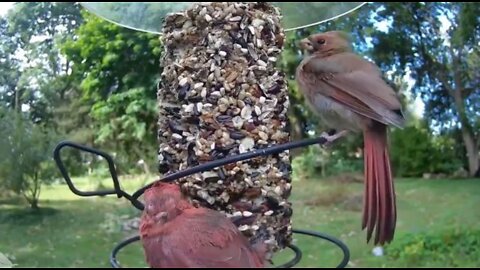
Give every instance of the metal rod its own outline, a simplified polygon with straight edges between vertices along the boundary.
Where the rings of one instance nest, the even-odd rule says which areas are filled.
[[[300,249],[296,246],[291,244],[286,245],[295,252],[295,257],[291,260],[288,262],[282,265],[275,267],[278,268],[290,268],[294,266],[300,262],[302,258],[302,253]]]
[[[344,255],[343,259],[340,263],[336,268],[345,268],[347,265],[349,261],[350,257],[350,253],[348,248],[343,242],[338,239],[323,233],[318,232],[309,230],[293,229],[292,232],[295,233],[307,235],[316,237],[327,240],[328,241],[334,244],[339,247],[342,251]]]
[[[140,236],[138,235],[133,237],[132,237],[125,240],[121,242],[116,246],[114,248],[111,253],[110,258],[110,263],[113,268],[121,268],[120,264],[119,263],[116,258],[118,252],[123,248],[128,245],[132,243],[140,240]]]
[[[65,141],[58,144],[54,151],[54,158],[59,168],[62,175],[66,181],[68,186],[73,193],[80,196],[103,196],[116,194],[118,198],[124,197],[131,202],[134,207],[143,211],[144,207],[143,203],[138,200],[141,195],[157,181],[153,182],[141,188],[131,195],[122,190],[120,186],[112,157],[105,152],[67,141]],[[110,172],[114,185],[114,190],[100,191],[81,191],[76,188],[71,180],[65,167],[61,159],[60,150],[65,147],[69,147],[101,156],[107,160]],[[170,182],[193,174],[210,170],[221,166],[262,156],[277,154],[290,149],[304,147],[315,144],[323,144],[328,141],[323,137],[319,137],[311,139],[305,139],[300,141],[290,142],[252,151],[245,153],[216,160],[177,172],[168,175],[158,181]]]
[[[81,196],[100,196],[116,194],[118,198],[124,197],[131,202],[133,206],[140,210],[144,210],[144,205],[138,199],[144,192],[147,189],[152,186],[155,182],[141,188],[131,195],[121,189],[119,183],[113,160],[107,153],[71,142],[65,141],[58,144],[54,151],[54,158],[60,171],[71,191],[75,194]],[[60,155],[60,150],[65,147],[69,147],[77,149],[101,156],[107,160],[114,185],[114,190],[102,191],[80,191],[74,185],[68,174]],[[172,181],[193,174],[213,169],[220,166],[261,156],[276,154],[291,149],[317,144],[324,144],[328,141],[322,137],[311,139],[307,139],[295,142],[291,142],[256,150],[238,155],[216,160],[168,175],[158,181]],[[343,259],[337,268],[344,268],[348,263],[350,257],[350,253],[347,246],[339,240],[328,235],[313,231],[305,230],[297,230],[293,229],[292,232],[324,239],[334,244],[340,248],[344,255]],[[134,236],[123,241],[114,247],[110,256],[110,262],[113,268],[122,268],[116,258],[117,253],[127,245],[140,240],[140,236]],[[289,268],[295,266],[302,259],[302,253],[300,249],[293,245],[286,246],[295,252],[295,257],[290,261],[276,268]]]
[[[119,199],[125,194],[120,188],[118,177],[116,172],[114,163],[112,157],[108,154],[102,151],[78,144],[73,142],[67,141],[60,142],[55,148],[53,155],[58,167],[68,186],[73,193],[79,196],[100,196],[111,195],[116,194]],[[100,191],[81,191],[76,188],[73,183],[69,176],[67,171],[61,159],[60,151],[65,147],[69,147],[97,155],[98,155],[106,159],[108,164],[110,173],[113,180],[114,186],[114,190]]]
[[[262,156],[277,154],[287,150],[303,147],[315,144],[322,144],[326,143],[326,139],[322,137],[317,137],[319,138],[308,139],[272,146],[264,149],[260,149],[245,153],[217,160],[216,160],[187,169],[177,172],[171,174],[159,180],[160,181],[168,182],[172,181],[197,173],[213,169],[217,167],[226,165],[232,163]],[[155,182],[153,182],[143,187],[135,192],[132,196],[133,199],[137,199],[143,194],[145,190],[151,187]]]

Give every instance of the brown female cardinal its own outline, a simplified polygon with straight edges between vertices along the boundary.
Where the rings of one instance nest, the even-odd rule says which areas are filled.
[[[145,207],[140,226],[140,234],[145,254],[146,261],[151,268],[245,268],[264,267],[264,257],[260,249],[255,249],[241,233],[235,225],[223,214],[207,208],[197,208],[190,204],[183,195],[178,184],[157,182],[144,193]]]
[[[337,31],[333,31],[311,35],[300,42],[300,47],[308,53],[296,70],[296,79],[300,89],[311,108],[318,114],[325,124],[334,130],[341,131],[336,134],[323,134],[329,142],[334,140],[351,132],[363,131],[364,141],[364,162],[365,186],[362,229],[367,228],[367,244],[370,240],[376,227],[374,244],[382,245],[393,240],[397,218],[396,209],[396,201],[387,143],[387,125],[393,125],[399,127],[403,127],[405,119],[401,109],[401,104],[393,89],[382,79],[382,75],[376,65],[373,64],[352,52],[351,43],[347,34]]]

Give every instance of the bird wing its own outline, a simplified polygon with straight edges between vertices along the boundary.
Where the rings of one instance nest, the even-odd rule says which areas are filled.
[[[303,76],[303,79],[308,81],[310,95],[320,94],[329,97],[340,104],[357,113],[387,125],[390,124],[400,127],[404,126],[404,118],[401,109],[401,105],[394,91],[382,78],[377,70],[370,63],[351,54],[347,55],[333,56],[327,60],[316,57],[312,57],[304,64],[303,69],[307,74]],[[330,64],[334,65],[337,60],[351,65],[346,64],[336,65],[346,67],[343,73],[337,70],[329,70],[324,66]],[[331,63],[325,64],[326,61]]]
[[[143,243],[146,250],[155,250],[157,254],[147,254],[147,262],[151,265],[161,265],[164,267],[206,267],[217,268],[240,267],[263,267],[260,259],[250,246],[247,240],[235,226],[223,214],[207,209],[194,208],[196,209],[187,209],[184,213],[165,225],[161,234],[154,235],[144,238]]]

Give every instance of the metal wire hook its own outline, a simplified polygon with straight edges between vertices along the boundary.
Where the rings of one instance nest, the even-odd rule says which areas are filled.
[[[156,182],[151,183],[139,189],[131,195],[121,189],[118,179],[118,176],[113,159],[110,155],[102,151],[78,144],[73,142],[63,141],[57,145],[53,153],[55,161],[70,190],[75,194],[81,196],[94,196],[117,195],[118,198],[124,197],[131,202],[133,206],[140,210],[144,210],[144,204],[137,199]],[[109,170],[114,186],[114,190],[98,191],[82,191],[76,188],[72,181],[62,160],[60,152],[64,147],[69,147],[103,157],[108,163]],[[277,154],[287,150],[317,144],[324,144],[328,141],[322,137],[309,139],[277,145],[217,160],[212,161],[170,174],[157,181],[161,181],[169,182],[197,173],[210,170],[221,166],[262,156]],[[340,248],[344,255],[343,259],[337,268],[342,268],[346,266],[350,257],[350,253],[348,247],[339,240],[331,236],[314,231],[293,229],[291,232],[306,235],[326,240],[334,244]],[[110,262],[113,268],[121,268],[116,258],[116,256],[121,249],[130,244],[140,240],[140,236],[134,236],[123,241],[115,246],[110,256]],[[276,268],[289,268],[295,266],[302,259],[302,253],[300,249],[294,245],[286,245],[295,252],[295,257],[290,261]]]

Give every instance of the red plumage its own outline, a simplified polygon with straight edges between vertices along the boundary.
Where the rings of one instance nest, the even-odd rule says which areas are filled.
[[[145,209],[141,219],[140,233],[147,263],[151,268],[185,268],[189,267],[202,268],[243,268],[264,267],[264,260],[260,250],[254,248],[231,221],[223,214],[207,208],[196,208],[187,201],[176,184],[158,182],[145,192]]]

